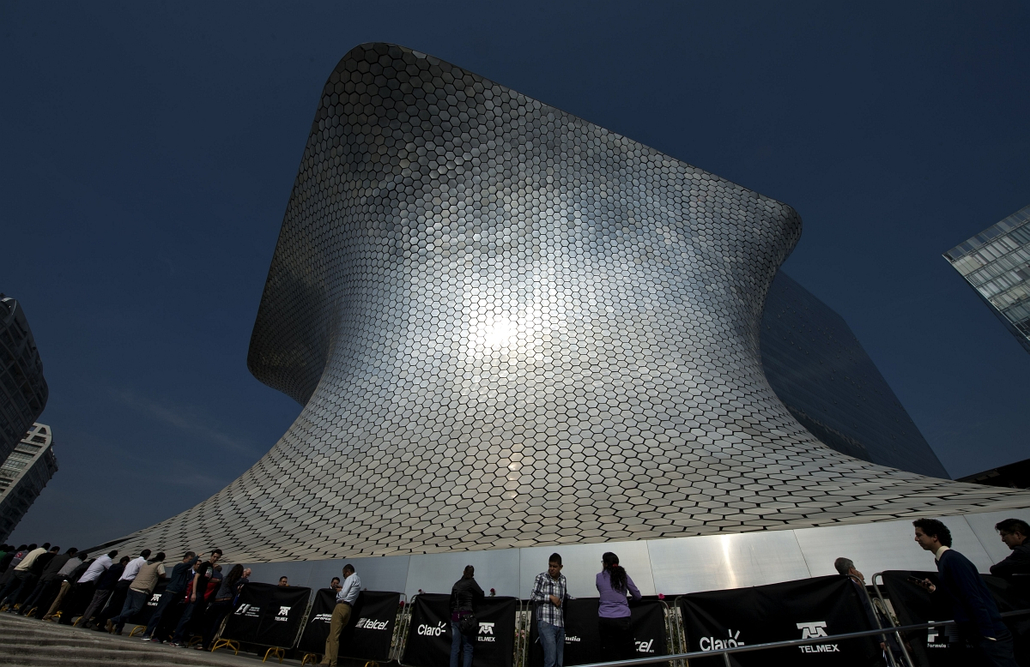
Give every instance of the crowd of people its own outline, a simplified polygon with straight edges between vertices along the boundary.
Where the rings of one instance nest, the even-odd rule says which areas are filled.
[[[141,637],[146,641],[170,641],[172,646],[184,646],[191,635],[203,637],[196,647],[207,650],[251,574],[251,569],[236,565],[223,575],[219,548],[207,555],[187,551],[169,573],[164,564],[165,554],[144,549],[135,558],[121,557],[116,549],[94,558],[73,548],[61,553],[59,546],[43,545],[0,546],[0,610],[46,620],[59,617],[60,622],[117,633],[144,607],[162,578],[168,581]],[[950,530],[939,520],[921,518],[913,522],[915,542],[934,555],[939,577],[936,583],[927,578],[917,582],[931,595],[944,595],[950,604],[960,633],[981,655],[988,665],[1015,667],[1013,637],[1001,619],[996,602],[971,561],[953,548]],[[635,658],[629,599],[640,600],[641,594],[615,553],[605,552],[595,582],[598,593],[598,633],[602,655],[612,661]],[[562,667],[565,639],[564,609],[570,597],[561,554],[552,553],[546,570],[535,577],[531,598],[536,607],[537,630],[544,657],[544,667]],[[452,588],[450,598],[452,641],[449,667],[471,667],[478,624],[475,610],[486,596],[475,579],[475,568],[469,564]],[[347,626],[362,586],[353,566],[349,564],[329,584],[337,596],[321,666],[336,667],[342,630]],[[1012,580],[1030,576],[1030,525],[1019,519],[1005,519],[994,526],[1011,555],[990,568],[991,574]],[[864,589],[865,579],[852,560],[841,556],[834,563],[836,570]],[[866,606],[872,624],[878,624],[871,605]],[[289,586],[286,576],[280,578],[278,586]],[[894,642],[886,637],[882,648]],[[863,591],[860,600],[869,600]]]
[[[142,635],[145,641],[170,642],[172,646],[185,646],[193,635],[203,637],[195,648],[208,649],[243,586],[250,581],[251,569],[236,565],[223,575],[220,549],[215,549],[207,556],[189,551],[169,570],[165,565],[165,553],[143,549],[136,557],[122,556],[115,549],[93,558],[73,547],[62,553],[59,546],[41,545],[0,545],[0,610],[46,621],[57,619],[61,623],[118,634],[145,606],[162,579],[166,585]]]

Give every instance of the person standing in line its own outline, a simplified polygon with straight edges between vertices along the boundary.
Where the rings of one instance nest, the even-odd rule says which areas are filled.
[[[60,609],[61,613],[60,623],[64,625],[71,625],[73,617],[82,609],[88,607],[94,596],[100,577],[114,564],[112,559],[118,556],[117,549],[95,559],[88,567],[79,579],[75,581],[69,594]]]
[[[210,561],[204,561],[197,566],[193,577],[192,586],[188,593],[188,602],[176,628],[170,645],[176,647],[185,647],[188,643],[186,633],[191,624],[191,619],[201,620],[206,609],[205,593],[213,566]]]
[[[975,567],[965,556],[951,548],[952,538],[950,531],[942,522],[932,519],[919,519],[913,522],[916,541],[921,548],[934,554],[939,575],[940,589],[952,600],[952,609],[960,634],[976,647],[987,664],[997,667],[1018,667],[1014,655],[1014,645],[1012,635],[1002,621],[996,603]],[[932,595],[938,588],[928,579],[924,579],[922,584]]]
[[[91,627],[91,622],[94,617],[98,617],[109,600],[121,575],[124,571],[125,567],[131,559],[127,556],[121,558],[119,563],[114,564],[103,573],[97,581],[95,592],[90,603],[75,625],[87,628]]]
[[[1026,579],[1019,582],[1025,586],[1030,586],[1030,561],[1030,526],[1025,521],[1010,518],[999,522],[995,527],[999,534],[1002,541],[1012,552],[1003,560],[990,567],[990,574],[997,576],[1011,579],[1016,575],[1024,575],[1016,579]]]
[[[95,628],[99,631],[106,631],[107,620],[119,614],[124,606],[131,585],[138,573],[140,568],[146,565],[148,559],[151,554],[151,550],[143,549],[139,556],[129,561],[115,585],[106,606],[98,613]]]
[[[341,581],[339,577],[332,577],[329,588],[335,592],[339,591],[341,587]]]
[[[544,667],[562,667],[565,641],[564,604],[568,598],[566,577],[561,572],[563,566],[560,554],[554,552],[549,558],[547,571],[537,575],[535,579],[531,599],[537,606],[537,616],[538,634],[544,657]]]
[[[167,585],[142,635],[142,641],[161,641],[160,635],[154,635],[162,618],[169,606],[180,600],[185,591],[194,565],[198,562],[200,557],[192,551],[187,551],[184,555],[181,562],[173,568]]]
[[[39,581],[17,613],[24,616],[34,606],[42,607],[48,603],[60,582],[59,577],[63,569],[73,558],[77,552],[77,548],[70,548],[63,554],[56,555],[46,566],[41,573]]]
[[[463,620],[470,616],[474,616],[476,605],[485,599],[485,594],[474,578],[475,568],[471,565],[467,565],[464,569],[462,577],[453,585],[450,597],[451,623],[452,636],[450,660],[450,667],[459,667],[459,654],[463,654],[462,667],[471,667],[473,658],[474,641],[478,633],[478,628],[467,628],[463,632],[462,627]]]
[[[219,581],[219,587],[212,602],[208,605],[208,610],[204,620],[204,628],[202,650],[209,650],[215,635],[218,631],[223,619],[227,616],[232,609],[233,603],[242,585],[244,569],[242,565],[237,564],[230,571],[228,575]]]
[[[72,589],[73,585],[92,564],[95,559],[90,559],[90,555],[86,552],[79,552],[58,572],[59,587],[49,604],[48,611],[42,616],[41,620],[48,621],[62,608],[65,598]],[[46,607],[46,602],[41,602],[40,609]]]
[[[599,634],[601,651],[606,660],[622,660],[635,658],[635,649],[631,625],[631,611],[626,597],[630,594],[635,601],[641,599],[641,594],[624,568],[620,566],[618,556],[610,551],[602,555],[602,571],[596,576],[596,586],[599,593]]]
[[[7,601],[10,613],[17,613],[25,608],[23,604],[34,591],[41,577],[44,570],[53,559],[59,555],[60,547],[54,546],[46,552],[37,555],[23,571],[15,571],[14,577],[21,580],[20,584],[9,596]],[[30,561],[27,557],[22,564]],[[13,607],[20,605],[17,611]]]
[[[282,576],[279,578],[278,585],[280,587],[287,587],[289,586],[288,579],[286,576]]]
[[[330,630],[325,644],[325,654],[320,665],[332,667],[337,667],[340,635],[349,622],[353,608],[360,592],[361,582],[352,565],[347,563],[342,570],[344,579],[336,595],[336,603],[331,618]],[[284,585],[280,579],[280,586]]]
[[[12,609],[26,582],[31,579],[31,568],[38,557],[46,553],[50,548],[51,544],[45,543],[41,548],[33,544],[16,565],[14,565],[6,584],[0,592],[0,607],[6,604]]]
[[[120,612],[106,621],[105,628],[109,633],[121,635],[124,624],[141,610],[145,606],[159,579],[165,576],[165,569],[163,563],[165,556],[164,552],[158,552],[153,560],[140,567],[131,581],[125,600]],[[149,554],[148,550],[142,553]]]

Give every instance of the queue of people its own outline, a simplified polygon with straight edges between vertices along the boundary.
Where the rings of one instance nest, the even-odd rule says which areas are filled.
[[[162,578],[168,582],[142,636],[144,641],[170,641],[172,646],[183,646],[190,636],[200,634],[203,640],[195,648],[208,649],[252,571],[237,564],[223,577],[220,550],[215,548],[207,558],[188,550],[168,574],[164,566],[165,554],[143,550],[135,558],[123,557],[116,563],[117,549],[93,559],[73,548],[61,554],[59,547],[48,545],[0,546],[0,609],[48,620],[59,614],[61,623],[78,625],[120,634],[125,623],[141,610]],[[999,667],[1016,667],[1012,635],[1001,620],[996,603],[972,562],[952,548],[951,532],[942,522],[930,518],[913,521],[915,542],[933,554],[939,575],[937,584],[927,579],[920,582],[928,594],[948,597],[960,634],[978,651],[987,664]],[[639,600],[642,595],[615,553],[605,552],[595,582],[598,595],[598,633],[602,654],[612,661],[635,658],[629,599]],[[565,605],[571,599],[560,553],[552,553],[546,570],[535,577],[530,601],[536,605],[537,629],[546,667],[562,667],[565,639]],[[476,610],[486,596],[475,579],[475,568],[468,564],[450,592],[452,640],[449,667],[471,667],[478,625]],[[337,667],[340,634],[347,625],[361,589],[361,580],[349,563],[342,569],[343,579],[334,576],[329,585],[337,596],[321,666]],[[1030,585],[1030,525],[1019,519],[1005,519],[994,526],[1012,554],[990,568],[991,574]],[[836,570],[864,589],[864,577],[849,558],[839,557],[834,564]],[[872,625],[882,625],[864,593],[860,596]],[[887,637],[881,647],[893,646],[893,638]],[[286,576],[279,579],[279,586],[289,586]]]
[[[249,581],[251,570],[237,564],[224,576],[220,560],[223,552],[215,548],[209,556],[188,551],[169,573],[164,564],[166,554],[145,549],[134,557],[124,556],[119,559],[117,549],[93,558],[73,547],[61,555],[59,547],[31,545],[14,546],[0,545],[0,608],[12,613],[47,621],[57,619],[62,624],[121,634],[125,625],[144,607],[161,581],[166,580],[166,586],[142,636],[144,641],[169,642],[174,646],[185,646],[190,636],[199,635],[204,639],[195,648],[208,649],[244,584]]]

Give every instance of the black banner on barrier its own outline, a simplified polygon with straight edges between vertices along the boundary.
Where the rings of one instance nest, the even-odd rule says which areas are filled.
[[[339,656],[384,662],[390,658],[393,631],[395,626],[400,599],[400,593],[392,592],[364,591],[359,595],[349,623],[341,635]]]
[[[283,587],[260,583],[248,583],[242,589],[233,612],[228,618],[222,637],[243,642],[267,646],[292,647],[307,605],[310,589],[303,587]]]
[[[146,625],[149,621],[161,598],[164,592],[167,582],[162,581],[157,584],[154,591],[149,596],[142,609],[129,619],[129,623],[135,625]]]
[[[742,645],[821,637],[871,629],[856,586],[845,576],[829,576],[757,587],[690,594],[679,598],[689,651],[708,651]],[[842,641],[830,639],[823,643],[731,655],[732,664],[742,667],[776,664],[800,665],[804,667],[866,667],[880,663],[878,640],[871,638]],[[724,665],[723,657],[690,660],[693,667]]]
[[[930,579],[936,586],[939,575],[935,572],[887,571],[882,574],[885,588],[901,624],[921,624],[933,621],[952,620],[955,616],[947,595],[931,594],[909,578]],[[932,667],[964,667],[978,663],[979,654],[969,647],[954,624],[950,626],[911,631],[903,635],[915,662]],[[999,611],[1004,612],[1027,608],[1021,592],[1004,579],[986,575],[981,575],[997,604]],[[1009,618],[1004,620],[1015,638],[1017,660],[1022,665],[1028,665],[1027,637],[1030,632],[1030,616]]]
[[[563,665],[575,665],[606,661],[606,656],[600,655],[598,624],[598,598],[578,598],[566,600],[564,619],[566,633],[563,660]],[[664,605],[656,600],[645,600],[630,602],[631,616],[631,626],[638,658],[667,654],[667,644]],[[543,650],[538,640],[537,603],[532,603],[529,667],[537,667],[543,664]]]
[[[329,633],[332,613],[335,607],[336,591],[326,588],[317,590],[308,621],[297,648],[305,653],[311,653],[324,654],[325,643]]]
[[[451,647],[451,618],[449,603],[450,596],[446,594],[420,594],[412,600],[412,612],[406,645],[402,662],[413,667],[448,667]],[[513,667],[515,616],[518,601],[512,597],[488,597],[475,609],[479,624],[473,650],[473,667]]]

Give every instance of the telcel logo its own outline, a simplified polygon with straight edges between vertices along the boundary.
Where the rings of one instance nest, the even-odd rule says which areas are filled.
[[[654,653],[653,646],[654,639],[646,641],[635,641],[636,649],[637,653],[643,653],[647,654]]]
[[[727,639],[722,639],[711,637],[702,637],[699,643],[700,650],[704,652],[728,648],[732,648],[745,645],[745,643],[739,639],[740,631],[733,632],[732,629],[727,629]]]
[[[362,628],[368,630],[386,630],[389,624],[388,620],[378,621],[374,619],[363,618],[359,619],[356,625],[357,628]]]
[[[420,624],[417,628],[417,634],[423,636],[440,636],[444,634],[445,626],[443,622],[441,622],[436,626],[425,624]]]

